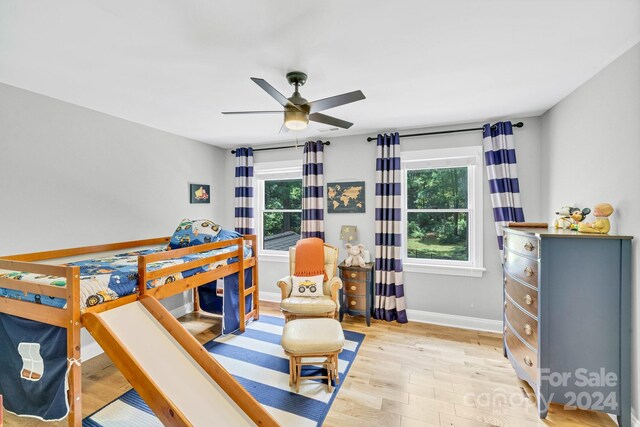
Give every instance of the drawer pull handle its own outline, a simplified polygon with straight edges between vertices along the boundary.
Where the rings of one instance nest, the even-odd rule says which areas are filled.
[[[531,367],[533,366],[533,362],[529,356],[524,356],[523,361],[524,359],[524,362],[527,366]]]
[[[531,266],[527,266],[524,270],[524,272],[527,277],[529,277],[533,276],[534,272]]]
[[[506,334],[507,332],[507,328],[506,324],[503,328],[503,333]]]
[[[524,300],[527,305],[531,305],[533,301],[532,297],[530,296],[532,295],[527,294],[524,298]]]
[[[351,286],[350,289],[354,291],[357,289],[356,286]]]
[[[527,242],[524,246],[525,249],[530,252],[534,250],[535,246],[531,242]]]
[[[358,275],[355,273],[351,273],[350,276],[352,278],[354,278]]]
[[[356,305],[356,301],[352,300],[350,301],[350,305],[355,306]]]
[[[504,307],[506,310],[507,306],[507,302],[505,299],[504,303]]]
[[[525,334],[529,336],[532,335],[532,328],[529,324],[525,324],[524,328],[525,332]]]

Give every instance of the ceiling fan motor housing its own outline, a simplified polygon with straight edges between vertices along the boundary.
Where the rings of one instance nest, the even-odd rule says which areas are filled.
[[[293,71],[286,74],[287,81],[292,85],[297,86],[303,86],[306,82],[307,78],[307,74],[303,72],[297,71]]]
[[[289,83],[295,86],[295,90],[291,97],[287,98],[292,105],[284,106],[284,122],[286,127],[291,130],[302,130],[308,125],[310,108],[307,99],[303,98],[298,91],[298,87],[302,85],[306,82],[307,76],[305,73],[295,71],[287,74],[287,79]]]

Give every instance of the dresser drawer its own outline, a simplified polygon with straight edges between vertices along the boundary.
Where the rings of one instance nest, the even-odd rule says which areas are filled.
[[[536,287],[538,286],[538,261],[524,257],[508,250],[505,253],[505,263],[504,267],[509,274],[519,279]]]
[[[503,239],[504,246],[512,250],[529,257],[538,258],[540,257],[540,241],[534,236],[526,236],[513,233],[505,232]]]
[[[534,289],[532,289],[518,282],[505,274],[505,290],[509,297],[533,316],[538,317],[538,292]]]
[[[515,331],[531,346],[536,350],[538,347],[538,322],[532,318],[509,300],[508,298],[505,302],[505,315],[508,322]]]
[[[349,296],[353,295],[354,296],[358,295],[365,296],[367,292],[367,282],[358,282],[349,280],[345,280],[343,284],[343,288],[345,293]]]
[[[525,345],[512,331],[508,326],[505,332],[505,343],[509,351],[513,357],[516,364],[526,372],[534,382],[538,383],[538,375],[537,354]]]
[[[366,296],[355,296],[347,295],[346,300],[347,298],[347,310],[365,311],[367,307],[366,300]]]
[[[358,281],[366,281],[367,277],[367,273],[366,271],[362,271],[352,270],[348,268],[343,268],[342,273],[343,277],[341,277],[345,280]]]

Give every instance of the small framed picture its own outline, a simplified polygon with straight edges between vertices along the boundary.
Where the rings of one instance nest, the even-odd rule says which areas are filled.
[[[210,203],[210,185],[204,184],[190,184],[190,203],[195,204],[206,203]]]
[[[365,181],[353,181],[351,182],[336,182],[327,184],[327,213],[365,213]]]

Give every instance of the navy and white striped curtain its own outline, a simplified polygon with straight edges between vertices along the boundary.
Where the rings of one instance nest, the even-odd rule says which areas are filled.
[[[255,234],[254,223],[253,200],[253,178],[254,174],[253,167],[253,150],[250,148],[240,148],[236,149],[235,186],[235,231],[242,234]]]
[[[324,195],[323,172],[323,151],[324,145],[322,141],[309,141],[304,145],[303,162],[303,186],[302,209],[301,238],[317,237],[324,241],[325,236],[324,229]]]
[[[400,144],[399,135],[396,133],[391,135],[378,135],[377,140],[376,178],[375,239],[376,243],[375,256],[375,297],[374,318],[389,321],[396,320],[400,323],[407,323],[403,278],[402,251],[401,197],[401,175]]]
[[[489,124],[485,124],[483,128],[483,143],[487,173],[488,178],[499,249],[503,251],[503,231],[502,226],[508,225],[509,222],[525,222],[522,206],[521,206],[515,147],[513,140],[513,131],[511,121],[496,123],[493,127]]]

